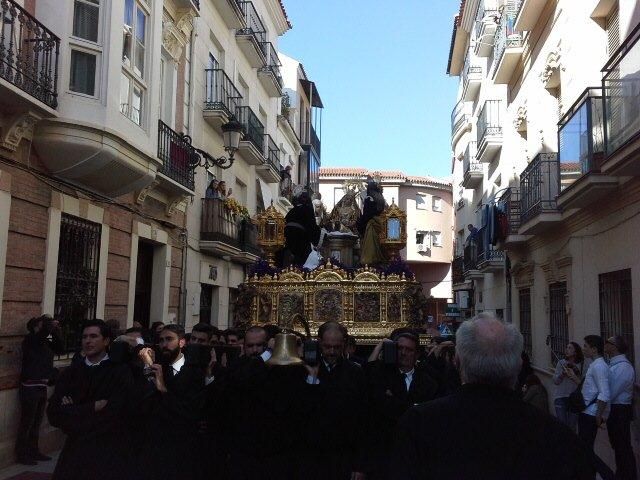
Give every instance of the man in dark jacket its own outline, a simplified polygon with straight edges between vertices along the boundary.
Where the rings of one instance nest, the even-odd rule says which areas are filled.
[[[128,439],[125,414],[133,381],[131,372],[127,364],[116,364],[109,359],[107,348],[110,342],[110,329],[101,319],[86,322],[82,332],[82,349],[85,357],[80,361],[71,364],[62,374],[50,400],[47,412],[50,424],[60,429],[68,435],[53,475],[53,480],[99,480],[131,478],[131,463],[128,453],[130,447]]]
[[[45,315],[30,319],[27,323],[28,334],[22,342],[22,365],[19,394],[21,406],[21,416],[15,449],[18,463],[29,465],[34,465],[39,461],[47,461],[52,459],[39,451],[39,432],[44,414],[47,397],[47,386],[51,382],[56,371],[53,366],[54,355],[62,353],[63,349],[63,343],[60,336],[59,324],[50,317]]]
[[[417,367],[417,362],[419,347],[419,339],[411,333],[405,332],[396,336],[397,362],[393,364],[381,360],[370,362],[367,367],[369,376],[369,390],[371,409],[368,453],[369,479],[388,479],[389,455],[393,445],[393,435],[400,417],[413,405],[423,403],[436,398],[438,386],[424,368]],[[393,342],[387,339],[377,345],[372,354],[372,358],[377,358],[385,342]]]
[[[311,251],[311,244],[317,245],[320,238],[320,229],[316,223],[314,211],[309,193],[305,190],[301,192],[297,192],[293,199],[293,207],[287,214],[285,218],[285,236],[286,248],[290,251],[293,256],[293,264],[298,265],[303,265]]]
[[[330,321],[320,326],[318,333],[321,357],[317,370],[317,376],[311,375],[307,382],[315,384],[315,407],[310,419],[310,426],[307,430],[308,464],[305,478],[309,479],[328,480],[362,479],[365,468],[363,454],[365,436],[364,425],[366,421],[366,386],[364,373],[362,368],[344,358],[344,344],[347,331],[340,323]]]
[[[521,364],[522,336],[513,325],[504,323],[487,314],[480,314],[472,320],[463,323],[456,333],[456,354],[463,385],[458,393],[410,409],[401,419],[397,431],[396,450],[391,478],[406,480],[451,478],[504,480],[519,479],[595,479],[595,472],[589,452],[569,429],[554,418],[523,402],[514,390]]]

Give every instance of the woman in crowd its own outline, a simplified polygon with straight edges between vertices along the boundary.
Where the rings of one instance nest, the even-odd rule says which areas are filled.
[[[557,362],[555,373],[553,377],[553,381],[556,386],[554,394],[554,404],[557,418],[576,432],[578,415],[568,410],[568,399],[570,395],[578,386],[567,374],[569,370],[573,371],[578,378],[582,378],[584,370],[583,366],[584,358],[581,347],[576,342],[570,342],[565,349],[565,358]]]

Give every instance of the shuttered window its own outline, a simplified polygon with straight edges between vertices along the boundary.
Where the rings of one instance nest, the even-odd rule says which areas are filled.
[[[620,46],[620,34],[619,15],[619,11],[616,7],[606,19],[606,26],[608,45],[608,55],[611,56]]]

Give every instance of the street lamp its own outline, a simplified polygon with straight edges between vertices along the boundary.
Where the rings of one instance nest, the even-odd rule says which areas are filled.
[[[231,167],[234,161],[234,154],[239,148],[239,144],[244,131],[242,124],[234,120],[232,120],[222,126],[224,149],[228,154],[228,158],[223,156],[217,158],[213,157],[207,152],[198,148],[194,148],[194,153],[191,157],[190,162],[190,167],[193,171],[198,166],[205,168],[207,171],[212,167],[216,166],[226,170]]]

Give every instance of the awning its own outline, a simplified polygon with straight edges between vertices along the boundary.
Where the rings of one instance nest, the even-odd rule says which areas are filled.
[[[268,208],[271,204],[273,200],[273,198],[271,190],[267,184],[260,178],[258,178],[259,183],[263,201],[264,203],[264,209]]]

